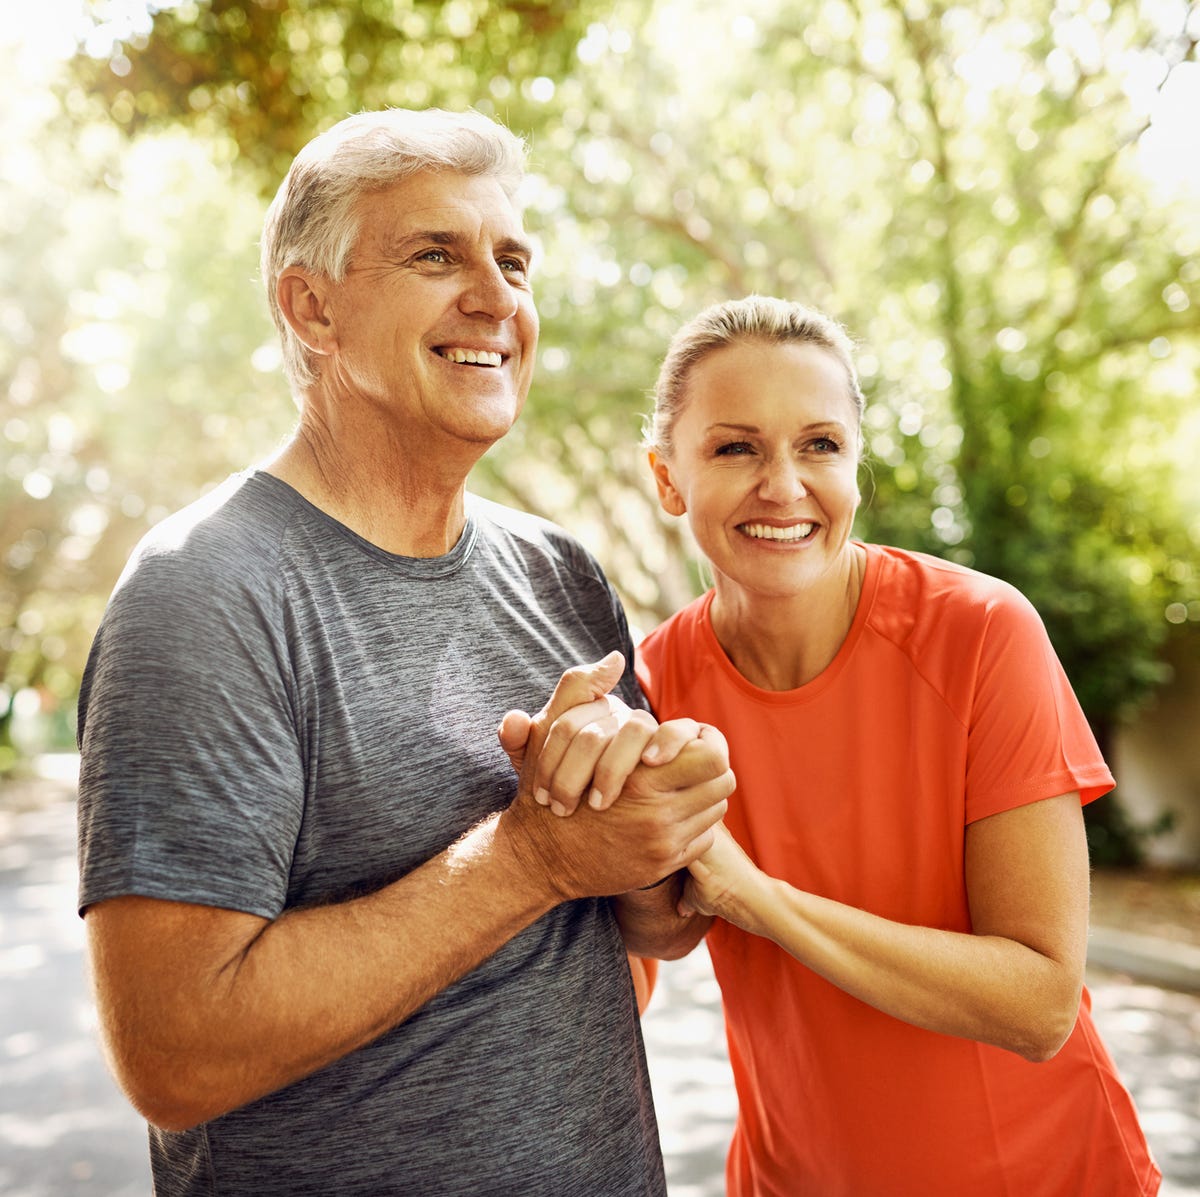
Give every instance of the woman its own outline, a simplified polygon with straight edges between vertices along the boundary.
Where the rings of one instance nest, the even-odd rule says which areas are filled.
[[[654,956],[682,956],[705,932],[722,992],[740,1111],[727,1166],[728,1193],[844,1197],[1111,1197],[1157,1193],[1160,1181],[1126,1092],[1091,1020],[1083,976],[1087,937],[1088,863],[1081,807],[1114,785],[1036,612],[1006,583],[928,556],[853,540],[863,403],[848,341],[836,324],[794,303],[754,297],[708,309],[676,334],[659,375],[648,454],[663,507],[689,524],[712,569],[714,587],[651,634],[639,650],[639,675],[659,719],[687,715],[724,731],[739,784],[717,841],[690,869],[677,910],[628,931]]]

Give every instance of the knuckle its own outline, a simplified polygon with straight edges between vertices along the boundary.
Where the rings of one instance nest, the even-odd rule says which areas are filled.
[[[589,749],[601,746],[607,742],[611,734],[611,730],[606,728],[599,722],[591,722],[581,728],[576,737],[581,746]]]
[[[657,720],[648,711],[640,710],[633,710],[628,717],[628,723],[641,730],[652,733],[660,728]]]

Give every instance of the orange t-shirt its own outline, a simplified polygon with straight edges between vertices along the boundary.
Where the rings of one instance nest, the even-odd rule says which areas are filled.
[[[820,677],[792,692],[761,691],[736,672],[710,627],[711,591],[662,625],[639,648],[638,674],[659,719],[688,715],[725,731],[738,784],[725,823],[762,870],[797,887],[901,922],[966,932],[970,926],[963,859],[965,825],[989,815],[1078,789],[1086,803],[1111,789],[1113,781],[1035,610],[1011,585],[924,555],[867,544],[867,568],[858,609],[845,643]],[[1129,1096],[1094,1028],[1086,990],[1074,1033],[1052,1061],[1034,1065],[1003,1049],[920,1029],[877,1011],[822,979],[773,943],[717,919],[707,938],[722,996],[740,1111],[726,1169],[730,1197],[950,1197],[1125,1197],[1157,1193],[1160,1180]]]

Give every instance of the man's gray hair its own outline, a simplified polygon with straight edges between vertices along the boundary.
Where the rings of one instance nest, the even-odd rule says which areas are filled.
[[[280,309],[276,293],[281,273],[297,265],[339,282],[344,276],[359,233],[356,205],[361,195],[385,189],[423,171],[451,171],[468,175],[494,177],[513,203],[525,171],[524,141],[503,126],[475,111],[389,109],[350,116],[309,142],[296,157],[267,212],[261,244],[260,270],[271,312],[281,338],[285,374],[297,394],[317,378],[313,356],[289,326]]]

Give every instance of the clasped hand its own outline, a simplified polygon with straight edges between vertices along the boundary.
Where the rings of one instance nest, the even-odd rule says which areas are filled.
[[[609,693],[623,673],[624,659],[615,652],[594,665],[567,670],[548,704],[535,716],[511,710],[499,726],[499,739],[520,777],[518,795],[507,813],[527,850],[532,848],[537,867],[545,869],[564,898],[623,893],[652,884],[689,864],[708,849],[735,784],[723,735],[714,728],[686,719],[659,724],[648,712],[634,711]],[[546,817],[545,806],[558,818]]]

